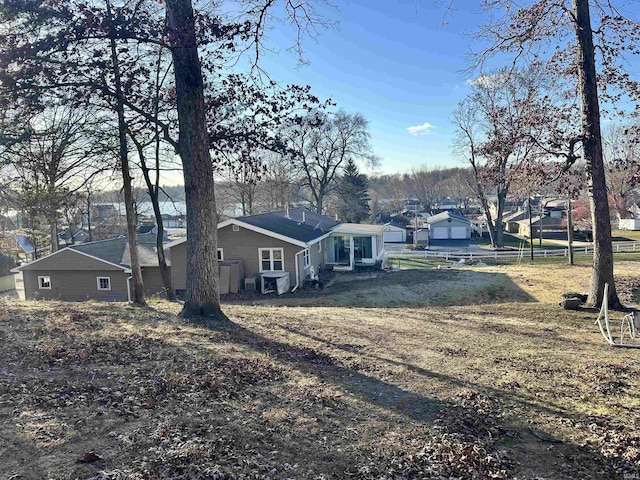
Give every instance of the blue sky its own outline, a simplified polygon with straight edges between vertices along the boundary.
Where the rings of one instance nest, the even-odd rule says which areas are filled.
[[[286,50],[295,40],[295,30],[277,23],[269,34],[269,41],[274,51],[263,54],[261,64],[277,82],[311,85],[313,92],[322,99],[331,97],[339,107],[350,113],[361,112],[369,121],[374,152],[383,159],[377,173],[401,173],[422,165],[432,167],[461,166],[451,153],[451,144],[454,132],[450,119],[452,111],[468,91],[464,71],[470,61],[464,56],[470,52],[473,39],[470,35],[482,22],[476,6],[465,11],[464,4],[477,2],[455,2],[457,9],[447,12],[445,7],[431,0],[353,0],[339,2],[339,8],[326,11],[326,16],[337,21],[337,27],[323,30],[316,39],[306,38],[303,44],[308,65],[298,65],[296,55]]]

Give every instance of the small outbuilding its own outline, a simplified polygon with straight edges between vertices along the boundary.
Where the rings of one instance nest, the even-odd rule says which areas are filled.
[[[406,228],[392,223],[385,225],[383,235],[383,239],[384,243],[406,243],[407,233]]]
[[[630,218],[632,219],[620,219],[618,224],[618,228],[621,230],[640,230],[640,219],[636,219]]]

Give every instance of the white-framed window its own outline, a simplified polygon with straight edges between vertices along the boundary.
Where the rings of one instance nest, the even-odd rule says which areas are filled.
[[[110,277],[97,277],[97,289],[100,290],[111,290],[111,288]]]
[[[233,224],[232,227],[232,231],[237,232],[240,230],[239,225]]]
[[[217,248],[217,260],[220,261],[224,261],[224,255],[223,248]]]
[[[284,271],[284,255],[283,248],[259,248],[260,272],[269,271]]]
[[[51,289],[51,281],[50,276],[38,276],[38,283],[39,289]]]
[[[302,256],[303,258],[303,264],[305,269],[309,268],[310,266],[310,251],[309,249],[305,249]]]

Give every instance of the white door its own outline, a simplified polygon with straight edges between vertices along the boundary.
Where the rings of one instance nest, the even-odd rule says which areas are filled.
[[[431,232],[431,238],[434,239],[448,239],[448,227],[432,227]]]
[[[385,231],[383,235],[384,235],[384,242],[393,243],[398,243],[403,242],[403,232],[401,231]]]
[[[451,238],[454,239],[467,239],[467,228],[465,227],[452,227],[451,230]]]

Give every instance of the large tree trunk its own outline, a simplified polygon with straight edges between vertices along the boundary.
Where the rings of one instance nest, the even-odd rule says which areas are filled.
[[[498,192],[497,199],[497,211],[495,221],[495,237],[494,248],[504,248],[504,229],[503,225],[504,207],[506,199],[507,191],[503,190]]]
[[[127,224],[128,244],[130,252],[131,277],[132,285],[132,301],[134,305],[146,306],[141,267],[138,256],[137,245],[137,217],[133,195],[132,180],[129,165],[127,140],[126,136],[127,126],[125,118],[122,86],[115,40],[113,35],[110,40],[111,54],[114,72],[114,80],[116,92],[116,109],[118,118],[119,152],[120,165],[123,178],[123,187]],[[110,9],[110,3],[106,5]]]
[[[583,145],[588,175],[588,194],[590,202],[593,229],[594,251],[593,267],[588,304],[598,307],[602,304],[604,285],[609,283],[609,305],[614,308],[619,307],[620,303],[616,291],[613,273],[613,257],[610,215],[607,194],[603,157],[594,49],[588,0],[573,0],[573,12],[577,21],[576,29],[578,44],[578,73],[581,102]]]
[[[225,318],[221,310],[219,295],[217,255],[217,218],[214,191],[213,169],[209,148],[209,141],[206,123],[203,81],[200,62],[198,56],[193,11],[191,0],[167,0],[166,4],[169,33],[176,80],[177,105],[179,124],[179,151],[183,166],[186,199],[187,235],[187,263],[186,296],[182,316],[213,316],[217,318]]]

